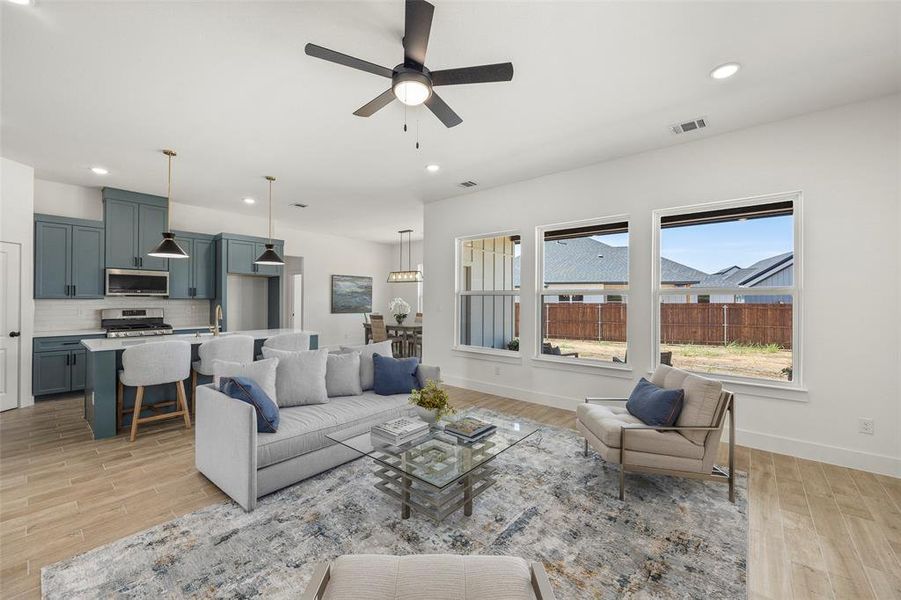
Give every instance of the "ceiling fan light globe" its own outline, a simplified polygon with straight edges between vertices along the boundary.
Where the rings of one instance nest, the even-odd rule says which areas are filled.
[[[431,89],[427,84],[417,80],[398,80],[393,87],[394,93],[398,100],[404,104],[410,106],[418,106],[425,102],[431,95]]]

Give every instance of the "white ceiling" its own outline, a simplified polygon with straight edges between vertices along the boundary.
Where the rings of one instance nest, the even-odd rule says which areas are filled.
[[[427,62],[432,70],[512,60],[515,70],[513,82],[441,88],[439,93],[465,120],[448,131],[423,107],[408,110],[409,133],[402,133],[403,106],[396,102],[367,120],[350,113],[389,87],[386,79],[305,56],[303,44],[312,42],[390,67],[402,61],[403,2],[87,3],[38,0],[36,7],[2,6],[2,154],[35,167],[38,178],[83,185],[107,185],[164,195],[166,162],[158,149],[176,148],[174,200],[259,215],[266,205],[244,206],[242,196],[265,198],[265,174],[277,175],[275,217],[298,227],[380,241],[395,241],[397,228],[421,229],[422,203],[463,193],[456,183],[471,179],[484,188],[897,91],[901,88],[901,3],[689,3],[437,2]],[[673,136],[668,124],[706,115],[710,127],[703,133]],[[732,80],[714,81],[707,76],[713,66],[733,59],[745,66]],[[93,164],[107,167],[111,173],[102,179],[88,171]],[[443,169],[429,175],[423,167],[435,161]],[[303,211],[286,206],[296,200],[311,205]],[[422,149],[414,149],[417,119]]]

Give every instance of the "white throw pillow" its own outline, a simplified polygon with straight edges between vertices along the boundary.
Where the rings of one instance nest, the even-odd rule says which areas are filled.
[[[256,382],[260,388],[278,405],[276,380],[277,368],[279,361],[277,357],[272,359],[249,362],[233,362],[216,359],[212,361],[214,387],[218,390],[221,377],[246,377]]]
[[[343,396],[354,396],[363,394],[360,379],[360,353],[355,351],[341,354],[329,353],[327,357],[326,380],[327,394],[329,398]]]
[[[328,403],[328,398],[326,386],[327,349],[304,351],[286,351],[269,348],[263,346],[262,351],[264,358],[278,358],[276,385],[278,396],[277,404],[281,408],[296,406]]]
[[[373,389],[374,381],[374,367],[372,355],[375,353],[385,356],[393,357],[392,341],[388,340],[383,342],[358,346],[341,346],[343,352],[360,352],[360,379],[362,391]]]

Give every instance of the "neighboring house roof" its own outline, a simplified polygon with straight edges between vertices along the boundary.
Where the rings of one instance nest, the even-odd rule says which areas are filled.
[[[628,247],[612,246],[591,238],[577,238],[564,240],[545,242],[545,282],[555,284],[588,284],[592,283],[615,284],[623,284],[628,282]],[[696,284],[709,275],[701,271],[665,258],[661,260],[663,282],[669,284]],[[520,286],[520,257],[515,257],[514,262],[514,286]]]
[[[545,282],[549,284],[622,284],[628,282],[628,247],[610,246],[591,237],[545,242]],[[672,285],[701,285],[705,287],[737,287],[750,285],[793,264],[793,254],[789,252],[758,261],[745,269],[735,265],[722,269],[712,275],[666,258],[661,259],[662,283]],[[514,286],[520,286],[520,256],[514,258]]]

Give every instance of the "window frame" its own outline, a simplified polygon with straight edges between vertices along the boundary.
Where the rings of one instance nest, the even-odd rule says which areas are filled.
[[[521,355],[521,345],[519,350],[502,349],[471,345],[461,343],[461,316],[462,298],[469,296],[508,296],[520,298],[520,322],[522,318],[522,306],[521,302],[522,294],[521,287],[508,290],[463,290],[464,285],[462,273],[462,258],[463,244],[468,241],[509,236],[519,237],[520,249],[522,245],[522,237],[519,230],[503,230],[505,231],[483,233],[456,237],[454,241],[455,246],[454,263],[455,270],[454,313],[454,330],[452,350],[485,355],[485,358],[494,357],[499,358],[518,359]],[[521,278],[523,265],[521,259],[520,266]],[[522,324],[520,323],[520,334],[522,329]]]
[[[660,364],[661,330],[660,308],[661,297],[679,293],[671,288],[661,288],[661,219],[668,216],[723,209],[741,208],[762,204],[771,204],[783,201],[792,201],[793,231],[793,278],[791,287],[768,287],[753,291],[742,290],[742,296],[774,296],[783,295],[792,297],[792,381],[787,381],[727,374],[690,371],[699,375],[739,384],[802,391],[806,389],[803,384],[803,316],[805,311],[803,305],[803,194],[801,190],[797,190],[722,201],[716,201],[656,210],[652,211],[652,292],[651,313],[652,333],[650,363],[655,370]],[[734,288],[697,288],[689,288],[692,295],[739,295]]]
[[[542,363],[555,363],[560,366],[569,365],[632,372],[632,364],[627,360],[621,363],[590,358],[575,358],[542,353],[543,335],[543,298],[564,295],[600,296],[616,295],[621,297],[624,304],[629,305],[628,299],[631,292],[631,263],[632,249],[631,218],[629,214],[614,215],[536,226],[534,239],[535,255],[534,324],[534,336],[531,359]],[[612,224],[625,222],[629,240],[628,246],[629,250],[628,281],[624,289],[609,290],[614,294],[608,294],[608,290],[574,287],[549,290],[544,288],[544,238],[547,231]],[[626,334],[626,347],[628,351],[631,340],[630,327],[627,319]]]

